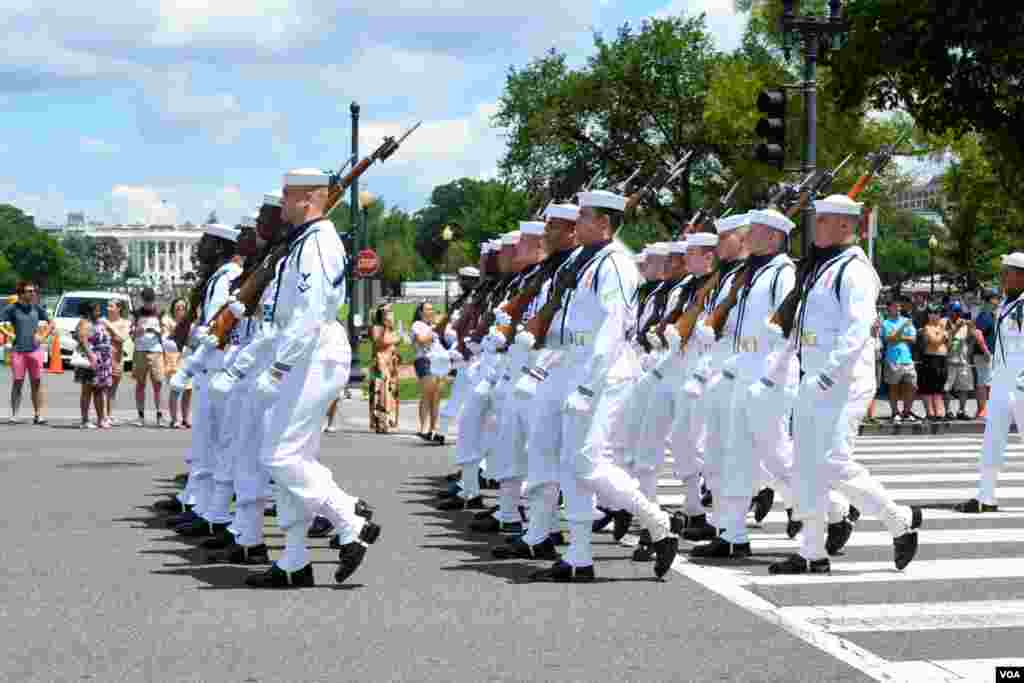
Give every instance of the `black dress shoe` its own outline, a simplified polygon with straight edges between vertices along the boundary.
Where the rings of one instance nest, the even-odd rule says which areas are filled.
[[[574,567],[563,561],[558,561],[551,568],[536,572],[530,575],[530,580],[538,582],[577,583],[586,583],[593,582],[595,578],[594,568],[592,565],[587,567]]]
[[[655,576],[660,579],[668,572],[674,562],[678,552],[678,538],[675,536],[667,536],[651,546],[655,553],[656,558],[654,568]]]
[[[273,517],[277,517],[277,510],[276,505],[273,505],[268,508],[264,508],[264,516]]]
[[[268,549],[265,544],[247,547],[236,543],[208,555],[208,560],[213,563],[220,563],[250,565],[267,564],[270,562]]]
[[[175,497],[164,500],[158,501],[153,505],[154,510],[163,514],[182,514],[187,508]]]
[[[369,521],[363,528],[359,536],[359,540],[341,546],[339,553],[339,566],[335,573],[335,581],[340,584],[345,582],[358,568],[362,563],[365,557],[368,545],[373,544],[379,537],[381,530],[380,526]]]
[[[920,528],[923,522],[923,516],[922,509],[915,506],[911,506],[911,528],[912,530]]]
[[[329,536],[334,529],[334,525],[325,517],[317,515],[314,519],[308,530],[307,536],[310,538],[321,538]]]
[[[860,510],[851,504],[848,509],[846,517],[850,522],[855,523],[860,519],[861,515]]]
[[[793,508],[787,508],[786,510],[788,519],[787,523],[786,532],[788,538],[793,539],[800,533],[803,527],[803,522],[792,518]],[[852,512],[852,505],[851,510]]]
[[[314,586],[314,580],[312,564],[308,564],[300,569],[293,572],[288,572],[279,568],[276,564],[272,564],[270,568],[262,573],[250,575],[245,581],[248,586],[256,588],[281,588],[310,587]]]
[[[227,548],[235,544],[235,535],[225,528],[224,530],[210,538],[206,539],[201,543],[201,547],[208,550],[219,550]]]
[[[621,541],[629,531],[634,516],[625,510],[619,510],[614,513],[613,537],[616,542]]]
[[[445,436],[441,434],[437,434],[435,433],[433,437],[433,442],[442,447],[445,443]]]
[[[711,541],[719,535],[719,529],[709,524],[704,515],[703,524],[693,524],[692,520],[690,525],[683,533],[683,538],[688,541],[693,542]]]
[[[417,432],[416,436],[427,442],[431,441],[432,437],[432,433],[429,432],[425,433],[421,433]]]
[[[917,531],[911,531],[893,539],[894,555],[894,560],[896,568],[900,570],[904,569],[914,558],[918,549],[918,535]]]
[[[670,516],[670,528],[671,532],[677,535],[682,535],[686,529],[693,528],[702,527],[707,525],[706,514],[693,515],[691,516],[678,510]]]
[[[634,550],[632,557],[633,561],[638,562],[644,562],[653,561],[655,554],[653,547],[653,541],[648,529],[643,529],[638,537],[638,545]]]
[[[444,511],[475,510],[480,510],[485,509],[481,495],[468,500],[458,497],[451,498],[441,503],[437,508]]]
[[[186,485],[189,477],[189,473],[180,473],[174,476],[173,481],[176,485],[182,486]]]
[[[480,520],[485,519],[494,515],[499,509],[499,505],[495,505],[485,509],[484,511],[480,512],[474,514],[474,520]]]
[[[774,575],[785,574],[802,574],[806,573],[817,574],[830,574],[830,560],[826,558],[809,562],[797,553],[788,557],[785,561],[771,564],[769,567],[769,573]]]
[[[373,519],[374,509],[365,501],[359,498],[354,507],[354,514],[369,521]]]
[[[701,495],[701,505],[705,508],[711,508],[713,504],[713,496],[709,489]]]
[[[448,482],[456,482],[461,480],[462,475],[461,471],[452,473],[445,476],[445,480]]]
[[[614,514],[606,508],[598,507],[597,509],[605,515],[601,519],[595,520],[592,525],[592,533],[598,533],[604,531],[614,520]]]
[[[190,507],[183,512],[167,519],[165,523],[167,527],[172,528],[195,521],[201,518]]]
[[[521,534],[525,531],[521,522],[504,523],[492,516],[488,516],[482,519],[476,519],[470,523],[469,528],[470,532],[479,533]]]
[[[710,543],[692,548],[690,552],[690,556],[695,558],[716,559],[744,559],[752,556],[750,543],[734,544],[724,540],[720,537],[716,537]]]
[[[764,488],[752,499],[751,508],[753,509],[755,522],[760,524],[767,516],[772,508],[774,501],[774,491],[770,488]]]
[[[550,539],[546,539],[542,542],[532,546],[525,542],[521,537],[510,542],[492,549],[492,555],[497,559],[521,559],[554,560],[560,559],[554,544]]]
[[[558,531],[549,533],[548,538],[555,546],[563,546],[568,545],[568,541],[562,532]]]
[[[229,524],[225,523],[212,523],[201,518],[189,523],[174,528],[174,531],[180,535],[187,537],[198,538],[217,536],[228,529]]]
[[[965,502],[954,505],[953,509],[956,511],[961,513],[976,514],[998,511],[998,506],[979,503],[981,502],[973,498]]]
[[[828,524],[826,542],[825,547],[828,554],[833,556],[840,552],[849,540],[854,529],[853,524],[846,519],[836,523],[832,523]]]

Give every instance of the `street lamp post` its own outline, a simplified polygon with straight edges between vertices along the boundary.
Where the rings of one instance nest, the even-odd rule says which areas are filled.
[[[803,177],[816,170],[817,156],[817,91],[816,70],[819,54],[839,48],[844,34],[849,30],[849,23],[842,18],[842,0],[829,0],[829,14],[827,18],[816,16],[797,16],[795,12],[796,0],[783,0],[782,28],[784,53],[788,60],[793,43],[799,40],[803,50],[804,62],[803,79],[798,87],[803,91],[805,107],[805,133],[802,170]],[[802,214],[802,252],[806,256],[813,237],[815,214],[813,201],[807,201]]]
[[[347,321],[348,333],[353,352],[350,370],[349,385],[357,385],[363,383],[364,375],[360,362],[359,345],[359,339],[355,323],[355,310],[358,304],[354,267],[350,266],[348,279],[349,287],[348,297],[349,303]],[[352,238],[351,243],[353,251],[357,251],[358,227],[359,219],[358,208],[359,182],[357,177],[353,181],[350,187],[350,206],[351,230]],[[358,103],[352,102],[350,106],[350,110],[352,125],[352,166],[356,165],[358,161],[359,145],[359,123],[360,107]],[[356,253],[349,254],[351,264],[355,263]]]
[[[933,235],[931,235],[928,241],[930,256],[930,296],[933,300],[935,292],[935,276],[934,255],[938,245],[938,239]]]
[[[362,191],[359,195],[359,205],[362,212],[362,216],[361,229],[359,235],[359,251],[368,248],[369,237],[368,234],[368,213],[370,206],[377,201],[377,196],[368,191]],[[361,291],[361,311],[365,326],[369,327],[369,322],[371,303],[371,284],[369,278],[362,278],[360,287]]]
[[[449,311],[449,283],[447,278],[449,267],[449,252],[450,244],[454,236],[451,226],[446,225],[442,232],[441,236],[445,243],[445,251],[444,262],[445,276],[442,278],[444,290],[444,308],[446,315]]]

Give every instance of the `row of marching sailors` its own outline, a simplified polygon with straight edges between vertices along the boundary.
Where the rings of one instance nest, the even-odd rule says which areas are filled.
[[[578,205],[549,206],[544,223],[524,222],[519,230],[483,247],[480,273],[499,283],[485,297],[496,323],[478,343],[458,339],[453,326],[448,328],[449,355],[433,361],[459,368],[452,396],[442,414],[459,422],[455,457],[462,476],[444,494],[443,510],[478,510],[470,529],[508,534],[507,542],[492,549],[497,558],[553,559],[554,565],[532,577],[544,581],[593,581],[592,533],[613,523],[615,540],[623,538],[635,520],[642,528],[634,561],[653,561],[655,576],[664,577],[676,557],[680,536],[695,543],[690,555],[703,558],[744,558],[752,554],[745,517],[752,508],[763,519],[778,492],[788,506],[790,539],[802,532],[798,552],[770,567],[772,573],[828,573],[830,557],[845,545],[861,512],[881,520],[893,537],[895,566],[902,570],[916,555],[922,510],[898,505],[852,455],[859,424],[875,391],[871,332],[881,281],[856,240],[862,206],[839,194],[817,202],[813,255],[797,270],[785,251],[793,222],[772,208],[687,227],[683,242],[653,244],[636,258],[616,238],[627,199],[608,191],[581,192]],[[685,507],[671,515],[656,503],[657,476],[670,451],[676,477],[685,484]],[[548,277],[510,335],[507,303],[538,270]],[[541,339],[531,331],[531,318],[544,311],[552,296],[558,309]],[[479,486],[490,478],[499,481],[498,508],[485,509]],[[772,317],[798,295],[795,322],[783,328]],[[559,525],[560,499],[570,528],[568,549],[561,555],[556,546],[566,543]]]
[[[208,225],[197,250],[204,272],[194,297],[196,318],[191,335],[191,355],[171,380],[172,387],[193,383],[197,394],[187,482],[183,493],[157,507],[174,514],[167,523],[183,536],[201,538],[212,562],[270,566],[247,577],[246,585],[259,588],[299,587],[315,585],[306,536],[335,534],[330,544],[340,552],[334,580],[344,583],[363,562],[367,549],[380,535],[369,505],[338,487],[331,471],[319,462],[321,421],[328,405],[348,380],[351,352],[345,331],[335,318],[345,294],[345,251],[334,225],[325,217],[330,175],[315,169],[299,169],[284,175],[283,194],[267,193],[255,225],[240,231],[225,225]],[[272,563],[264,539],[264,515],[272,499],[278,525],[286,535],[283,556]],[[227,344],[217,333],[226,316],[236,321]],[[263,281],[264,289],[248,296],[246,286]]]

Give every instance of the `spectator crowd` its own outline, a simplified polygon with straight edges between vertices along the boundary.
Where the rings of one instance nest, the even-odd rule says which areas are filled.
[[[912,298],[894,297],[889,300],[875,327],[880,391],[887,393],[893,424],[985,419],[992,377],[992,352],[995,342],[995,315],[1001,299],[996,292],[987,292],[976,312],[970,310],[960,301],[947,296],[940,301],[931,301],[924,293],[915,293]],[[976,410],[970,415],[967,403],[972,399],[976,400]],[[877,423],[873,403],[867,421]],[[923,412],[915,412],[915,405],[920,400]]]

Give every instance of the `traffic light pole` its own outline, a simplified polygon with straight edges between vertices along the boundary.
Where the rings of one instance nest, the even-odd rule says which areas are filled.
[[[816,70],[818,54],[818,35],[807,35],[804,42],[805,52],[803,88],[804,96],[806,127],[802,165],[802,172],[804,177],[816,171],[817,151],[817,93]],[[801,255],[806,258],[814,238],[814,229],[816,218],[814,201],[806,201],[802,213],[802,224]]]

